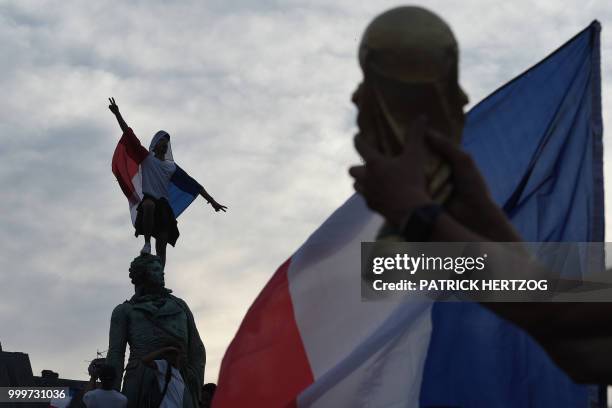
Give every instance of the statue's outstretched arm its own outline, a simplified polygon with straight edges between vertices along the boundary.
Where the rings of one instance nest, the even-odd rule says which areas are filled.
[[[115,381],[114,388],[119,391],[123,375],[124,367],[125,351],[127,343],[127,314],[128,312],[123,305],[116,306],[112,313],[109,334],[109,347],[106,359],[107,363],[114,367],[117,375]]]

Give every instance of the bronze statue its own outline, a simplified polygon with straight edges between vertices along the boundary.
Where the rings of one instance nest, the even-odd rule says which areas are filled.
[[[153,404],[154,396],[159,393],[154,370],[143,363],[142,358],[158,350],[179,344],[184,352],[180,357],[180,372],[185,384],[183,408],[197,408],[201,389],[203,384],[205,360],[205,349],[198,333],[192,313],[186,303],[181,299],[172,295],[170,290],[165,288],[163,268],[159,257],[151,255],[139,255],[130,265],[130,277],[135,287],[135,295],[129,300],[115,307],[112,313],[110,328],[107,361],[119,373],[123,373],[126,344],[130,345],[130,353],[123,380],[122,393],[128,397],[128,407],[146,407]],[[118,375],[114,388],[119,389],[122,377]]]

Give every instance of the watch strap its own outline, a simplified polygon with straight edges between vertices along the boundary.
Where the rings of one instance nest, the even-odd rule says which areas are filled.
[[[430,240],[433,230],[436,221],[443,211],[443,207],[436,203],[430,203],[417,208],[407,217],[405,221],[400,224],[400,232],[404,240],[411,242],[425,242]]]

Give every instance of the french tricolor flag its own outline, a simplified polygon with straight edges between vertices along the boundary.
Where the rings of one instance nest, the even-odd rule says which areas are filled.
[[[137,213],[136,209],[143,197],[141,163],[149,156],[149,152],[140,142],[131,128],[128,128],[121,137],[115,149],[112,161],[112,170],[124,194],[128,200],[132,223],[135,223]],[[176,218],[194,201],[202,189],[200,184],[177,165],[168,187],[169,203]]]
[[[600,406],[589,386],[575,384],[526,333],[478,304],[466,302],[444,303],[423,300],[402,302],[362,301],[360,285],[360,242],[374,240],[383,220],[368,210],[360,196],[353,196],[337,210],[274,274],[253,303],[223,358],[213,408],[255,407],[581,407]],[[594,22],[551,55],[492,94],[469,112],[463,140],[465,149],[471,153],[488,182],[492,196],[505,211],[526,241],[604,241],[604,226],[599,24]]]

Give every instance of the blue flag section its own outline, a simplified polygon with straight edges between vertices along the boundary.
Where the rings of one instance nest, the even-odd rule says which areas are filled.
[[[170,180],[170,183],[168,187],[168,196],[170,205],[176,218],[195,200],[202,189],[201,185],[181,168],[177,164],[176,170]]]
[[[464,135],[464,145],[477,162],[497,203],[502,206],[525,241],[604,241],[604,219],[600,55],[600,24],[595,21],[548,57],[486,98],[469,112]],[[605,406],[605,396],[598,396],[593,387],[575,384],[528,335],[478,304],[466,303],[435,303],[432,315],[432,337],[425,366],[420,398],[422,407],[577,407]]]

